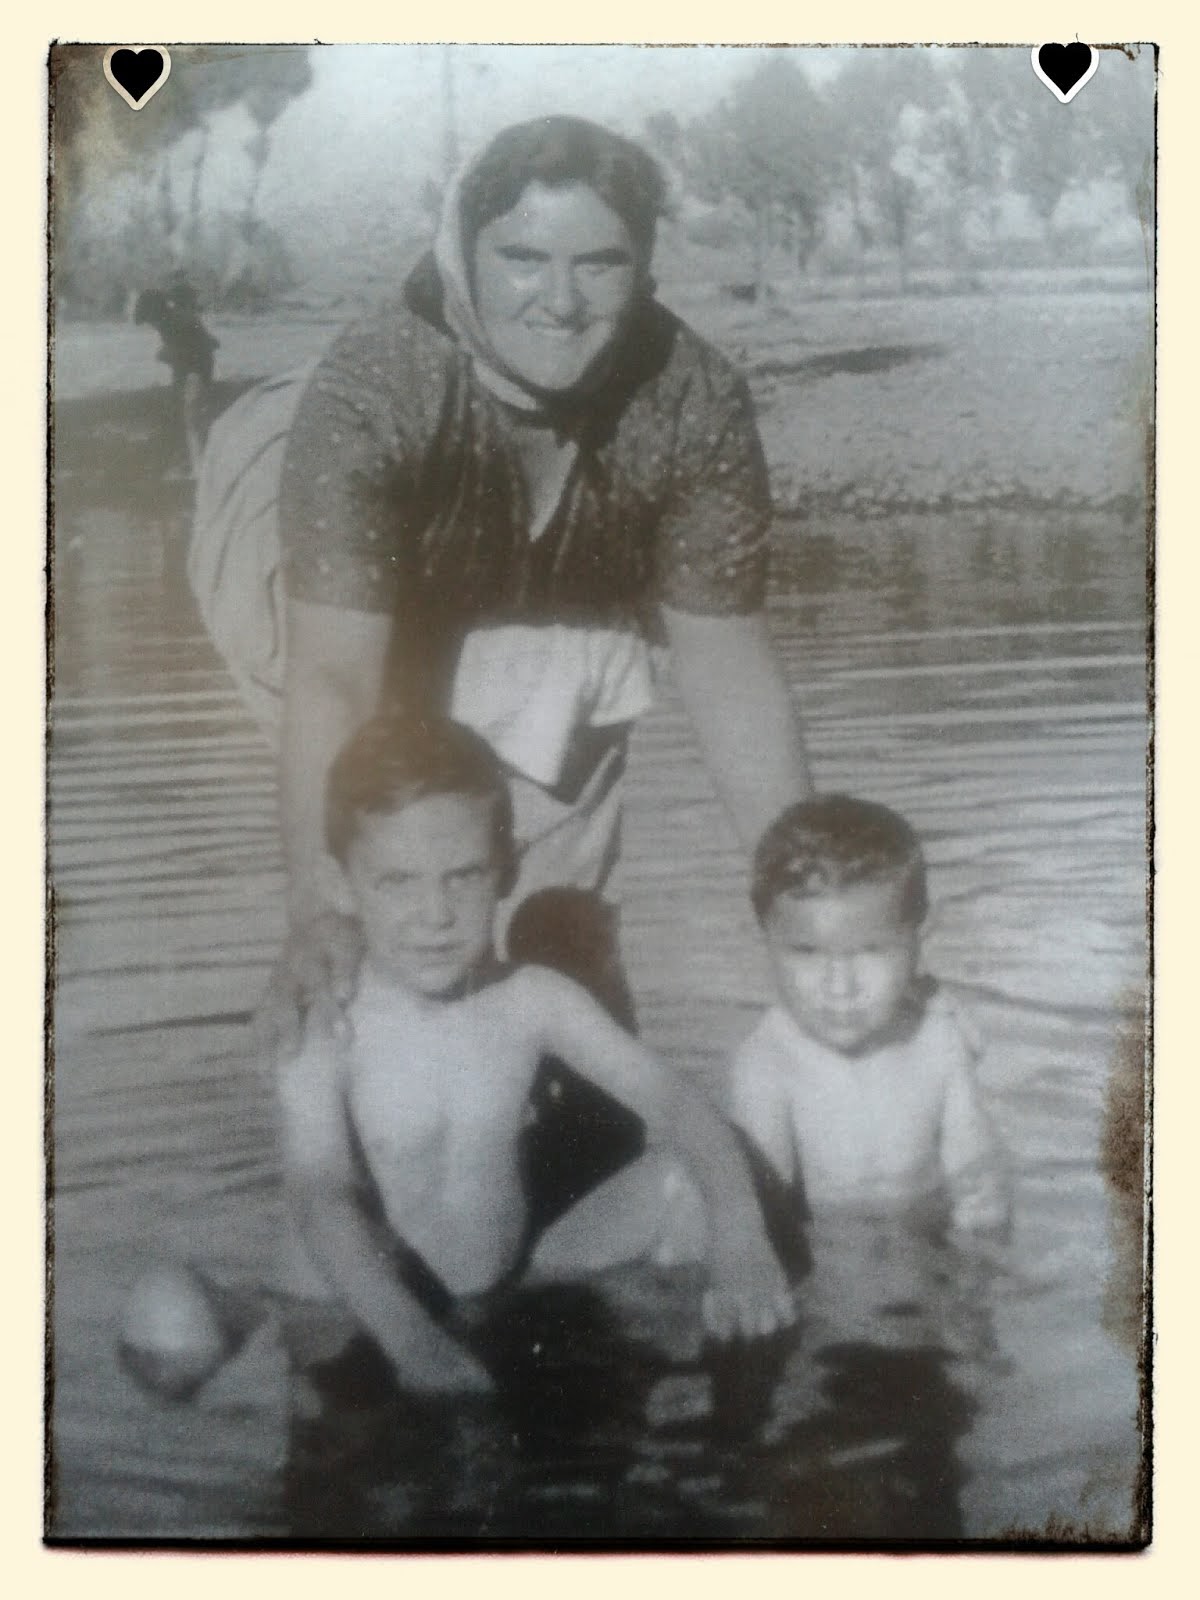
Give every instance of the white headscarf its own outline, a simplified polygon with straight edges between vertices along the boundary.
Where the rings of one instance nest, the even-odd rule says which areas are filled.
[[[490,146],[490,142],[467,159],[446,186],[433,252],[443,291],[443,315],[450,330],[469,353],[480,381],[505,404],[535,417],[560,408],[529,389],[497,353],[479,317],[472,292],[462,213],[462,190],[466,178]],[[602,358],[582,388],[585,393],[602,386],[610,371],[609,361]],[[652,295],[654,284],[643,264],[638,294]],[[579,397],[578,388],[568,399]]]
[[[461,195],[464,179],[479,158],[478,153],[461,167],[447,186],[434,245],[434,256],[443,291],[443,317],[462,347],[470,354],[474,368],[481,382],[504,403],[534,416],[545,410],[545,405],[508,370],[495,350],[479,318],[473,298],[463,230]]]

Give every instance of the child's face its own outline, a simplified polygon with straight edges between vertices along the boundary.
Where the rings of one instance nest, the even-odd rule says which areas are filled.
[[[856,1055],[883,1041],[910,991],[919,952],[918,929],[902,918],[903,887],[902,883],[865,883],[814,897],[780,895],[771,910],[764,926],[781,1000],[801,1030],[845,1055]]]
[[[448,998],[462,987],[491,950],[498,885],[491,806],[487,800],[469,795],[446,794],[420,797],[393,814],[362,816],[348,851],[344,868],[364,933],[367,963],[384,979],[426,998]]]

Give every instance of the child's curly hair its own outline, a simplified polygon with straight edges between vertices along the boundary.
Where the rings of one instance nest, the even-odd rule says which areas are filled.
[[[926,868],[920,842],[906,820],[886,806],[847,795],[833,794],[798,803],[785,810],[765,831],[754,853],[751,899],[760,923],[765,922],[779,896],[818,896],[859,883],[901,879],[903,883],[902,915],[907,923],[920,924],[927,912]]]

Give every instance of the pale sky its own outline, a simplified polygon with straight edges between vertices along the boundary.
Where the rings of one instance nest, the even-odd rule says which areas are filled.
[[[670,110],[683,121],[702,114],[754,68],[764,49],[735,47],[340,45],[310,48],[313,86],[284,110],[271,129],[270,152],[257,202],[258,216],[280,230],[301,279],[334,289],[357,274],[388,276],[396,253],[418,247],[431,219],[419,202],[424,183],[444,175],[449,75],[455,112],[452,124],[460,155],[468,153],[508,123],[554,112],[573,112],[637,135],[652,112]],[[243,106],[214,118],[203,168],[202,198],[206,215],[241,214],[254,171],[246,147],[256,131]],[[816,80],[834,78],[850,50],[803,47],[788,52]],[[172,157],[178,197],[186,196],[199,141],[192,134]],[[1029,67],[1030,93],[1038,90]]]
[[[425,178],[442,175],[446,119],[446,60],[449,53],[460,149],[468,152],[508,123],[551,112],[573,112],[635,134],[653,111],[668,109],[685,119],[706,109],[754,66],[759,50],[715,47],[547,46],[338,46],[312,48],[313,86],[281,114],[272,131],[272,147],[259,198],[259,215],[283,229],[295,253],[310,263],[353,247],[381,209],[410,210]],[[244,148],[254,129],[242,109],[216,119],[205,172],[205,206],[237,209],[251,170]],[[795,53],[816,74],[835,71],[838,52],[809,49]]]

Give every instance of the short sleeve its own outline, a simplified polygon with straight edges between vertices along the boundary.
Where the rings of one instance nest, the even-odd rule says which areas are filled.
[[[437,358],[405,335],[403,324],[389,325],[381,314],[344,332],[315,370],[297,411],[284,459],[280,503],[280,529],[287,594],[296,599],[361,611],[392,612],[396,607],[403,563],[397,543],[403,523],[401,501],[420,471],[420,415],[426,396],[436,405],[443,377]]]
[[[742,379],[732,379],[721,393],[695,394],[686,403],[673,491],[658,531],[656,599],[667,606],[701,615],[746,615],[760,610],[765,600],[771,508],[768,476],[749,392]]]

